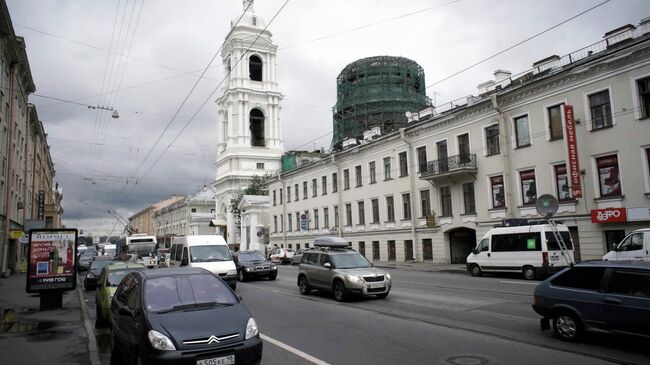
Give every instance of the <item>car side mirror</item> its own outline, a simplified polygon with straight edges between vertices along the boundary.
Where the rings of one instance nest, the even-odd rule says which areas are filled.
[[[329,269],[333,268],[332,267],[331,263],[327,262],[323,264],[324,267]]]

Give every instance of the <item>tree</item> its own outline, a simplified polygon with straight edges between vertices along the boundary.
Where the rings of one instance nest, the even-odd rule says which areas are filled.
[[[266,196],[269,194],[268,183],[274,177],[268,173],[262,176],[254,175],[249,185],[244,190],[240,190],[236,196],[231,199],[231,205],[230,209],[233,214],[236,229],[238,233],[241,233],[240,230],[241,213],[239,209],[239,205],[244,195],[261,195]]]

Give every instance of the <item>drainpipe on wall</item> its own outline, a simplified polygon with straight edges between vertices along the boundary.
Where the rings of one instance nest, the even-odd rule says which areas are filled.
[[[338,183],[341,179],[342,176],[341,167],[336,161],[335,156],[333,153],[331,156],[331,161],[337,168],[337,182],[336,180],[337,186],[338,205],[339,213],[339,222],[334,222],[338,224],[337,229],[339,238],[340,237],[342,237],[341,221],[343,201],[342,193],[342,189],[340,189],[340,184]]]
[[[498,112],[499,124],[500,125],[499,132],[499,138],[500,152],[503,157],[504,173],[505,194],[506,204],[506,216],[511,219],[514,215],[516,205],[513,202],[512,190],[516,188],[515,184],[511,184],[511,170],[512,172],[510,153],[510,125],[506,121],[502,110],[498,104],[497,95],[493,93],[490,98],[493,108]]]
[[[3,244],[1,268],[0,273],[3,276],[8,276],[6,272],[7,268],[9,240],[10,219],[13,209],[12,210],[13,201],[11,192],[13,188],[13,176],[12,172],[13,164],[13,150],[11,147],[12,144],[14,131],[13,124],[16,100],[16,77],[18,64],[15,62],[10,65],[10,91],[9,95],[10,105],[10,117],[8,121],[9,126],[9,131],[7,145],[8,164],[7,165],[7,196],[5,202],[4,240]]]
[[[411,221],[412,251],[413,255],[412,260],[418,261],[417,257],[418,253],[416,249],[416,236],[415,217],[414,206],[413,202],[416,195],[415,176],[415,171],[413,168],[410,177],[410,209]],[[400,135],[400,139],[407,145],[408,151],[408,156],[407,161],[415,161],[413,156],[412,145],[410,141],[406,138],[405,133],[405,128],[399,128]]]

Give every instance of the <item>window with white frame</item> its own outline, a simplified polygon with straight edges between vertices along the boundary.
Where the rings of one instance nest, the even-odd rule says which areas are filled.
[[[287,186],[287,202],[291,202],[291,186]]]
[[[355,173],[356,187],[361,187],[362,185],[362,170],[361,165],[357,165],[359,166],[355,166]]]
[[[344,186],[344,190],[348,190],[350,187],[350,178],[349,169],[345,169],[344,171],[343,169]]]
[[[278,219],[277,219],[278,217],[274,215],[273,217],[274,225],[274,233],[277,233],[278,231]]]
[[[399,159],[400,177],[403,177],[408,176],[408,168],[407,153],[405,152],[400,152],[398,155]]]
[[[380,218],[379,217],[379,204],[378,199],[373,199],[371,200],[372,210],[372,223],[378,223]]]
[[[312,197],[316,197],[317,195],[317,179],[315,178],[313,179],[312,180]]]
[[[421,213],[421,217],[427,217],[427,216],[432,214],[431,209],[430,191],[428,189],[426,190],[421,190],[420,193]]]
[[[332,192],[334,193],[338,191],[338,177],[337,173],[332,173]]]
[[[276,206],[277,200],[277,193],[275,189],[273,191],[273,206]]]
[[[294,201],[299,201],[299,184],[294,184],[294,191],[295,197]]]
[[[525,171],[520,171],[520,185],[523,205],[528,205],[535,204],[537,196],[536,185],[535,170],[527,170]]]
[[[296,212],[295,214],[296,222],[296,230],[299,231],[302,229],[301,224],[301,216],[300,212]]]
[[[326,195],[327,193],[327,176],[322,176],[322,180],[321,185],[322,195]]]
[[[360,225],[364,225],[365,223],[365,206],[364,201],[359,201],[357,202],[358,208],[358,224]]]
[[[291,231],[293,230],[292,225],[292,213],[288,213],[287,216],[287,222],[288,224],[287,231]]]
[[[618,159],[616,155],[612,155],[601,157],[596,159],[596,163],[598,174],[598,178],[600,194],[601,197],[620,196],[622,193],[619,175],[620,171],[619,170]]]
[[[329,209],[330,208],[327,207],[323,208],[323,215],[324,221],[323,228],[329,228]]]
[[[640,113],[641,119],[650,118],[650,77],[646,77],[636,81],[638,92]]]
[[[334,225],[337,227],[339,227],[339,208],[338,206],[334,206]]]
[[[387,222],[391,222],[395,220],[394,213],[394,197],[392,196],[387,196],[386,199]]]
[[[449,186],[445,187],[441,187],[440,190],[441,213],[441,216],[445,217],[449,217],[452,216],[452,209],[451,190]]]
[[[563,139],[562,120],[562,110],[564,103],[553,106],[547,108],[548,122],[548,127],[551,141],[555,140],[559,140]]]
[[[553,166],[555,177],[555,182],[557,194],[558,201],[564,201],[571,200],[571,196],[570,192],[568,176],[567,171],[566,164],[559,164]]]
[[[345,204],[346,216],[346,226],[352,226],[352,207],[351,203],[347,203]]]
[[[603,91],[589,95],[588,97],[591,116],[592,126],[594,130],[610,127],[613,125],[610,100],[609,90],[603,90]]]
[[[498,124],[496,124],[485,128],[486,141],[487,155],[488,156],[496,155],[500,153],[499,138],[499,128]]]
[[[319,210],[318,208],[314,208],[313,210],[314,222],[314,228],[317,229],[318,229],[319,225]]]
[[[426,171],[427,163],[427,157],[426,146],[422,146],[417,148],[418,167],[418,171],[421,173]]]
[[[515,131],[516,137],[516,147],[518,148],[530,146],[531,142],[530,135],[530,129],[528,115],[525,115],[514,118]]]
[[[475,199],[474,184],[475,183],[472,182],[463,184],[463,192],[464,214],[475,214],[476,212],[475,203]]]
[[[303,200],[308,198],[308,185],[307,181],[304,181],[303,184]]]
[[[370,163],[369,161],[369,174],[370,182],[368,183],[372,184],[376,183],[376,165],[375,161],[371,161]]]
[[[386,157],[383,159],[384,173],[384,180],[388,180],[391,179],[391,164],[390,157]]]
[[[410,220],[411,218],[411,204],[410,193],[404,193],[402,194],[403,218],[405,220]]]
[[[496,176],[490,177],[490,181],[492,204],[493,208],[506,208],[505,195],[505,189],[503,175]]]

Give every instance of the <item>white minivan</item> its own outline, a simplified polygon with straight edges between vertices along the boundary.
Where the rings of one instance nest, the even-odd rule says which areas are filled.
[[[228,246],[223,237],[218,235],[196,235],[192,236],[174,237],[169,254],[170,258],[168,267],[175,268],[186,266],[203,268],[208,270],[228,283],[235,290],[237,282],[237,270]]]
[[[574,253],[572,240],[568,228],[563,225],[557,225],[558,231],[567,247],[568,257],[564,256],[549,224],[541,224],[537,225],[528,225],[504,227],[496,227],[489,230],[483,237],[467,258],[467,270],[474,276],[479,276],[484,272],[521,272],[526,279],[531,280],[540,275],[545,275],[559,271],[574,262]]]
[[[634,231],[627,236],[616,246],[615,250],[611,251],[604,255],[603,260],[608,261],[643,261],[650,262],[650,228],[646,228],[644,229],[639,229]]]

